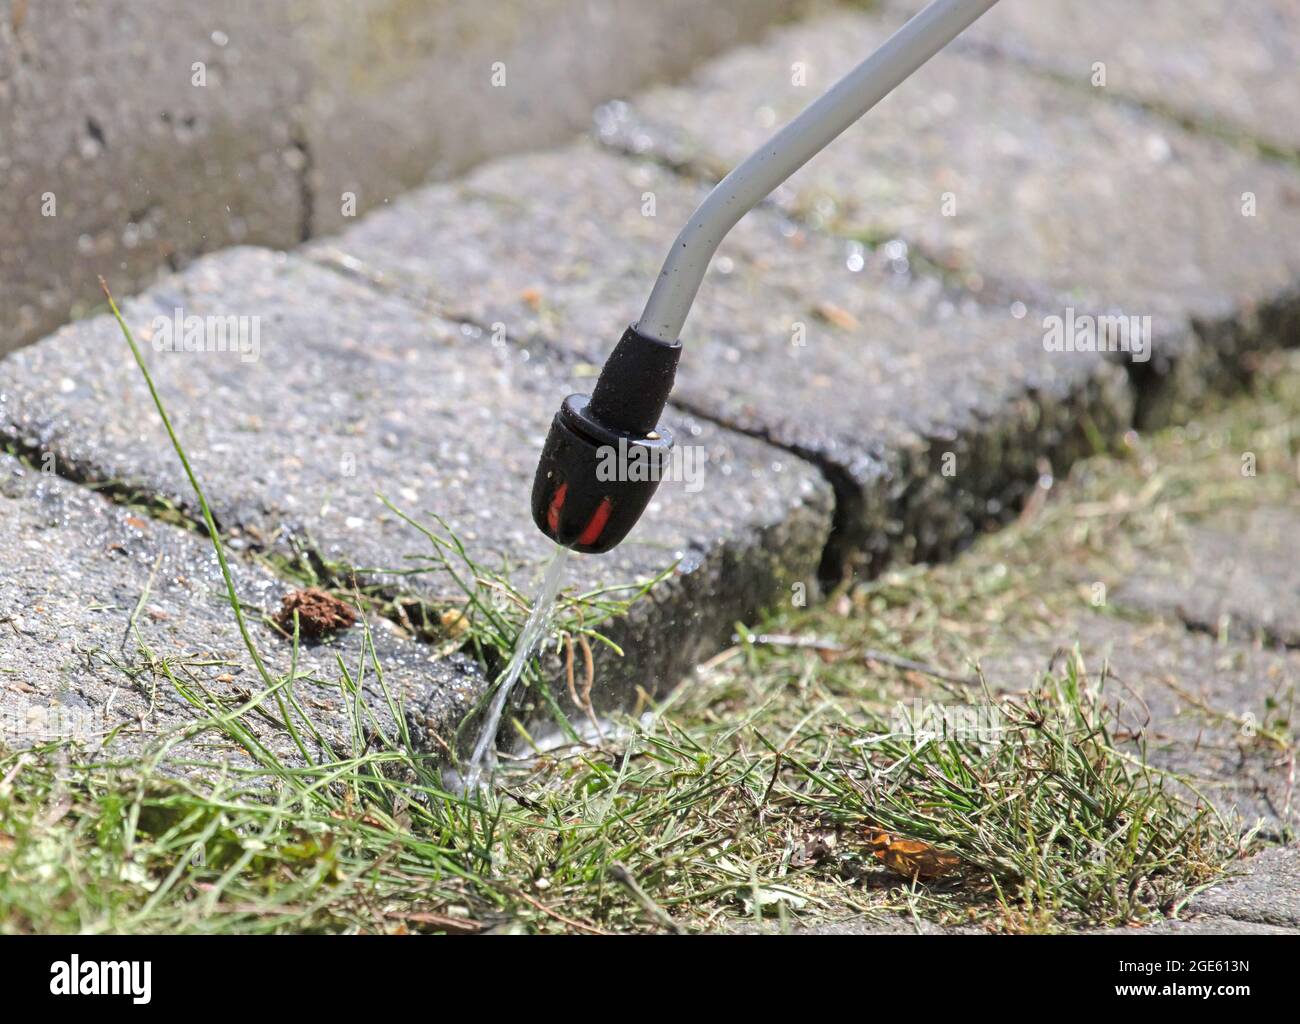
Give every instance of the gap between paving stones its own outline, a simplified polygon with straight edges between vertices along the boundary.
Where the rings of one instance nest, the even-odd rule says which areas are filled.
[[[455,733],[503,664],[489,656],[486,675],[461,649],[440,653],[423,637],[379,634],[371,639],[384,670],[394,677],[397,699],[404,711],[409,732],[416,750],[442,758],[454,742]],[[165,534],[174,529],[176,536],[165,541],[165,550],[179,549],[195,564],[187,538],[199,538],[197,544],[207,557],[210,534],[200,516],[182,506],[117,481],[100,481],[84,465],[75,472],[46,473],[34,460],[42,454],[38,447],[10,439],[0,446],[0,470],[8,470],[4,459],[37,479],[47,475],[94,497],[78,499],[77,512],[103,500],[106,509],[100,515],[113,531],[122,531],[121,523],[134,524],[134,529],[125,531],[133,540],[148,533],[134,514],[146,516]],[[314,579],[304,581],[304,572],[270,550],[247,546],[217,521],[218,529],[243,599],[253,583],[261,598],[270,593],[278,600],[295,588],[309,583],[353,594],[358,575],[349,570],[326,564],[312,546],[302,548],[298,558],[308,560]],[[409,624],[390,602],[404,596],[395,592],[380,593],[363,608],[405,632]],[[379,716],[380,727],[393,734],[394,724],[385,706],[388,697],[368,679],[363,690],[370,712]],[[253,637],[267,663],[279,661],[283,654],[270,630],[258,630]],[[249,665],[241,663],[244,652],[238,639],[227,636],[229,665],[237,674],[250,675]],[[129,696],[118,704],[136,715],[142,728],[155,707]],[[258,737],[278,755],[291,761],[297,756],[286,738]],[[326,679],[310,640],[304,640],[303,663],[311,662],[318,681]],[[235,625],[221,592],[216,614],[232,632]],[[87,714],[89,696],[82,690],[71,706],[74,714]],[[356,657],[360,625],[344,634],[343,641]],[[337,745],[343,735],[334,721],[328,738]],[[65,697],[54,693],[58,708],[68,703]],[[259,607],[264,616],[275,610],[263,602]],[[220,582],[211,577],[206,582],[220,591]],[[307,668],[301,677],[310,682],[313,671]],[[11,716],[17,713],[12,706],[3,709]],[[189,752],[192,742],[179,749]]]
[[[1231,146],[1248,150],[1259,159],[1300,167],[1300,150],[1295,150],[1255,135],[1248,129],[1230,122],[1201,117],[1150,97],[1095,89],[1062,72],[1041,65],[1013,51],[1008,51],[993,43],[959,38],[954,44],[956,51],[986,60],[1007,63],[1084,95],[1092,95],[1101,91],[1100,101],[1129,106],[1169,122],[1190,133],[1217,140]]]
[[[163,770],[194,769],[204,774],[220,774],[222,764],[257,771],[258,761],[202,722],[251,702],[265,687],[233,623],[222,573],[208,541],[171,524],[135,515],[104,496],[0,453],[0,506],[7,524],[0,545],[12,572],[0,599],[4,643],[0,655],[0,740],[40,744],[60,739],[81,740],[96,757],[158,757],[158,741],[169,740]],[[347,695],[339,689],[339,658],[365,698],[361,724],[392,737],[398,729],[388,701],[403,705],[411,737],[419,748],[436,751],[473,703],[478,672],[466,657],[435,658],[431,649],[379,628],[366,635],[360,627],[320,642],[305,637],[297,651],[258,619],[271,615],[288,588],[248,559],[229,559],[251,634],[273,679],[295,668],[295,686],[240,716],[240,726],[257,743],[287,764],[321,756],[326,743],[336,751],[354,749]],[[385,673],[382,687],[367,658],[371,643]]]
[[[764,412],[730,415],[711,408],[698,387],[680,381],[671,404],[700,418],[748,434],[817,466],[836,491],[835,527],[821,561],[820,578],[833,585],[856,557],[872,575],[893,559],[932,560],[948,557],[972,537],[971,523],[991,514],[1008,518],[1053,464],[1058,471],[1102,446],[1104,439],[1121,436],[1131,422],[1131,400],[1120,372],[1108,363],[1063,381],[1050,378],[1020,380],[1010,394],[962,408],[963,430],[936,414],[914,437],[889,445],[874,443],[850,466],[837,462],[820,449],[817,429],[773,430]],[[430,294],[327,241],[308,250],[323,265],[429,310],[489,333],[503,324]],[[523,348],[536,344],[561,361],[590,360],[592,373],[605,353],[599,349],[566,348],[543,330],[516,331],[507,326],[501,338]],[[578,175],[586,164],[607,162],[610,157],[581,144],[537,159],[553,166],[566,153]],[[980,478],[968,494],[947,485],[943,461],[955,457]],[[702,301],[693,334],[706,335],[716,322],[709,297]],[[753,216],[766,219],[760,233],[783,221],[770,207]],[[701,356],[694,342],[687,354],[685,374],[690,375]],[[809,227],[818,244],[839,244],[844,240]],[[501,160],[488,169],[489,176],[511,162]],[[623,154],[616,154],[619,165],[633,166]],[[601,330],[611,338],[618,332],[612,325]],[[690,176],[671,175],[695,185]],[[996,502],[1001,513],[987,511]],[[549,186],[545,170],[538,176]]]
[[[849,556],[845,549],[844,537],[848,522],[865,515],[862,505],[852,493],[853,487],[843,469],[822,457],[815,451],[788,445],[763,429],[739,427],[712,413],[706,408],[673,395],[669,405],[726,429],[736,429],[795,456],[812,465],[823,475],[836,497],[833,509],[831,532],[818,563],[818,575],[824,582],[833,579]],[[487,334],[494,330],[494,324],[460,311],[443,308],[441,303],[410,291],[388,280],[382,272],[361,260],[340,251],[324,251],[315,258],[319,265],[376,289],[383,294],[408,301],[431,312]],[[540,345],[552,358],[572,361],[573,355],[544,335],[534,333],[527,340],[507,329],[501,336],[504,341],[522,350],[533,344]],[[886,472],[883,455],[870,472],[882,474]]]
[[[1199,344],[1193,345],[1176,336],[1158,336],[1151,342],[1156,351],[1174,351],[1173,358],[1162,355],[1147,363],[1117,357],[1116,361],[1130,378],[1134,408],[1130,425],[1148,430],[1183,422],[1196,408],[1183,397],[1188,378],[1200,376],[1212,393],[1223,394],[1242,389],[1257,355],[1276,346],[1273,338],[1300,337],[1300,284],[1294,291],[1282,293],[1252,309],[1237,308],[1231,316],[1214,321],[1191,316],[1186,327]],[[715,185],[729,170],[698,165],[657,148],[643,150],[616,134],[612,140],[602,139],[602,145],[629,158],[647,160],[693,184]],[[923,241],[907,238],[908,258],[922,273],[931,275],[953,287],[965,289],[962,272],[947,265],[940,253],[930,251]],[[987,305],[1008,305],[1035,290],[1024,284],[980,273],[979,301]],[[842,237],[822,230],[811,217],[783,207],[776,191],[756,207],[790,219],[808,230],[834,238]],[[627,104],[615,100],[596,111],[596,132],[601,134],[601,123],[616,119]],[[1125,104],[1180,123],[1180,119],[1128,97],[1109,97],[1105,102]],[[875,249],[901,241],[887,232],[864,242]],[[1026,64],[1026,69],[1052,81],[1057,79],[1053,74]],[[980,55],[985,48],[959,46],[959,51]],[[988,47],[991,57],[1013,63],[1008,57]],[[1045,296],[1037,295],[1038,303],[1046,302]],[[816,462],[816,455],[800,453]],[[824,467],[831,477],[835,467]],[[1230,144],[1232,137],[1220,136]],[[1071,84],[1062,76],[1061,84]]]
[[[1053,402],[1046,391],[1028,387],[1021,399],[983,417],[978,425],[963,435],[923,437],[916,449],[877,450],[868,463],[851,472],[812,447],[789,442],[757,421],[742,423],[709,409],[706,404],[676,393],[669,405],[725,429],[739,431],[816,466],[836,494],[831,534],[819,562],[818,576],[826,587],[838,583],[853,560],[865,558],[864,570],[873,576],[901,555],[888,537],[914,538],[915,546],[907,557],[922,560],[944,559],[956,553],[962,528],[954,522],[971,512],[968,504],[980,495],[967,496],[968,505],[955,511],[926,508],[945,476],[941,465],[946,455],[961,453],[961,461],[983,467],[1007,456],[1017,432],[1029,431],[1036,441],[1018,453],[1021,462],[1015,476],[1030,481],[1058,474],[1105,443],[1119,439],[1136,420],[1127,410],[1138,397],[1121,394],[1126,389],[1113,378],[1087,382],[1065,402]],[[328,250],[315,257],[319,265],[456,322],[490,335],[495,324],[414,293],[388,280],[383,272],[346,253]],[[501,338],[522,350],[538,345],[555,359],[572,362],[575,355],[540,332],[524,338],[507,329]],[[913,482],[893,495],[874,494],[864,500],[860,487],[863,481],[884,481],[894,479]],[[1091,421],[1093,410],[1119,408],[1127,413],[1110,423]],[[874,522],[885,542],[868,540],[860,522]],[[1090,420],[1086,435],[1071,435],[1071,425],[1080,417]],[[1033,487],[1024,488],[1022,497],[1033,493]]]

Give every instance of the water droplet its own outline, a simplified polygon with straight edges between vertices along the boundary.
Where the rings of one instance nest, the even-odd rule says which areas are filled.
[[[1162,163],[1168,160],[1172,155],[1172,148],[1169,143],[1162,135],[1150,135],[1146,141],[1146,152],[1149,159],[1155,163]]]

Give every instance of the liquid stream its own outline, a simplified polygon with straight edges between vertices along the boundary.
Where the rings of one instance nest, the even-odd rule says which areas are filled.
[[[560,588],[569,549],[557,546],[555,555],[547,569],[532,610],[518,639],[511,659],[502,677],[464,773],[463,790],[473,792],[480,786],[485,771],[490,773],[496,762],[495,740],[502,716],[511,694],[535,648],[545,635]]]

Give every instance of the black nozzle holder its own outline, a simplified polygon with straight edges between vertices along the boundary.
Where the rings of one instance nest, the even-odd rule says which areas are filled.
[[[653,497],[669,460],[674,438],[659,422],[672,388],[681,348],[680,343],[669,344],[638,334],[634,325],[627,329],[603,367],[591,397],[575,394],[566,398],[553,421],[539,461],[532,492],[532,515],[539,529],[562,546],[586,553],[605,553],[625,539]]]

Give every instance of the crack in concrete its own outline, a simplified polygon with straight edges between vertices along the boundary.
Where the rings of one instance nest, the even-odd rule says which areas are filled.
[[[309,137],[306,131],[300,125],[295,128],[291,144],[299,155],[301,165],[297,170],[296,178],[299,202],[301,206],[298,239],[300,243],[306,243],[314,237],[315,208],[316,197],[313,179],[314,169],[314,156]]]
[[[1043,66],[1028,58],[1001,48],[998,44],[959,37],[951,46],[956,53],[1015,67],[1096,101],[1116,104],[1145,112],[1175,125],[1191,134],[1220,141],[1238,148],[1247,148],[1263,160],[1300,167],[1300,149],[1259,137],[1248,129],[1222,118],[1199,116],[1170,104],[1120,90],[1098,89],[1061,72]]]
[[[140,512],[157,521],[205,536],[209,534],[201,518],[167,502],[158,495],[131,487],[119,480],[98,474],[92,469],[73,460],[55,458],[53,470],[45,470],[40,464],[50,453],[39,444],[28,441],[12,432],[0,430],[0,451],[11,456],[31,472],[43,475],[48,474],[93,491],[114,504]],[[214,512],[214,519],[221,534],[225,532]]]

